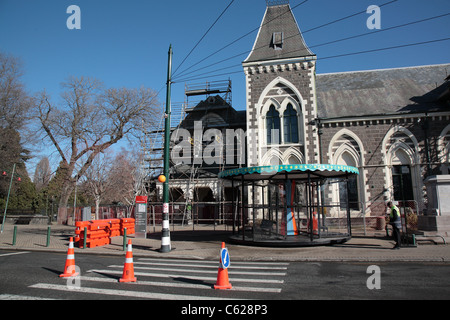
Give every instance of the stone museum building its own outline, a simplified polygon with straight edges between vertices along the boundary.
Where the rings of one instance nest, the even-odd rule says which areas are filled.
[[[268,3],[251,52],[242,64],[245,75],[246,95],[245,111],[237,111],[244,106],[234,106],[222,95],[228,91],[203,91],[207,96],[202,102],[187,111],[187,115],[179,127],[192,130],[194,121],[202,121],[204,130],[217,127],[223,134],[227,128],[246,130],[246,162],[241,167],[261,166],[283,164],[339,164],[353,166],[359,168],[359,175],[350,182],[348,190],[342,190],[338,184],[324,189],[325,197],[335,203],[347,196],[355,216],[375,216],[384,215],[384,202],[388,200],[407,201],[415,212],[422,213],[427,210],[427,177],[450,174],[450,64],[415,66],[411,67],[321,74],[315,72],[320,60],[308,47],[287,1]],[[185,164],[182,174],[175,169],[171,187],[177,188],[175,200],[193,199],[196,193],[197,200],[218,201],[229,200],[226,189],[230,187],[217,180],[218,171],[233,167],[225,164],[220,168],[197,167],[195,173]],[[193,180],[202,185],[198,190]]]

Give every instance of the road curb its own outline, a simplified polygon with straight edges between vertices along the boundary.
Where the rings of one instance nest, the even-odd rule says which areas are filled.
[[[450,258],[445,256],[423,257],[351,257],[340,256],[332,257],[314,257],[310,256],[300,257],[267,257],[262,258],[258,257],[251,257],[233,254],[230,249],[231,259],[235,261],[272,262],[361,262],[365,263],[398,262],[433,262],[450,263]],[[215,259],[218,257],[210,256],[200,257],[200,256],[180,254],[171,254],[175,251],[171,251],[170,253],[165,253],[151,252],[147,253],[141,252],[133,252],[133,257],[150,258],[148,257],[175,259],[183,259],[200,260],[198,261]],[[0,246],[0,250],[17,251],[45,252],[66,254],[67,249],[15,247]],[[83,249],[75,248],[75,254],[97,255],[120,256],[124,256],[126,252],[120,251],[113,251],[109,252],[103,251],[88,251],[88,249]]]

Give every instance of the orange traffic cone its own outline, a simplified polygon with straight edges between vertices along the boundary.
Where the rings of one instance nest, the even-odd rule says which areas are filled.
[[[75,269],[75,259],[74,250],[73,237],[70,237],[70,241],[65,265],[64,269],[64,273],[59,276],[62,277],[74,277],[78,275],[78,274]]]
[[[134,270],[132,252],[132,244],[130,239],[128,243],[124,267],[123,274],[122,278],[119,279],[119,282],[135,282],[138,280],[137,279],[134,275]]]
[[[214,284],[214,289],[232,289],[232,285],[229,282],[228,273],[228,269],[226,268],[222,268],[222,258],[220,258],[220,265],[218,271],[217,280],[215,286]],[[225,247],[225,243],[223,241],[222,243],[222,249],[226,248]]]

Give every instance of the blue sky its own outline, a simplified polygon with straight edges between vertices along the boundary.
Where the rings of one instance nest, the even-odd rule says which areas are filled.
[[[60,91],[60,84],[68,75],[82,75],[95,77],[105,82],[107,86],[139,87],[143,85],[159,91],[165,85],[168,46],[172,43],[174,52],[174,71],[201,37],[231,1],[227,0],[155,1],[151,0],[0,0],[0,50],[18,56],[23,60],[25,75],[23,79],[30,93],[45,89],[57,97]],[[305,31],[337,19],[365,10],[370,4],[380,5],[390,0],[310,0],[293,10],[306,42],[318,56],[318,73],[322,73],[444,63],[450,62],[450,41],[345,57],[319,60],[330,56],[450,37],[450,15],[445,17],[401,28],[320,47],[314,45],[372,31],[365,26],[370,14],[364,13],[343,21],[309,32]],[[225,13],[181,67],[179,72],[259,26],[263,17],[266,5],[265,0],[235,0]],[[381,25],[382,29],[450,12],[450,0],[400,0],[381,8]],[[214,63],[251,49],[257,32],[249,35],[189,71]],[[217,80],[231,78],[233,85],[233,105],[238,109],[245,109],[245,95],[244,76],[241,72],[208,79]],[[67,15],[66,10],[73,3],[81,8],[81,30],[69,30],[66,26]],[[216,73],[243,71],[239,64],[247,57],[243,55],[185,77],[193,77],[197,74],[230,66],[237,66]],[[184,101],[184,82],[176,82],[173,87],[173,103]],[[290,0],[291,8],[296,6],[304,0]],[[164,88],[161,94],[161,102],[165,100]],[[193,82],[209,80],[205,78]]]
[[[109,87],[132,87],[147,86],[161,92],[160,99],[164,103],[168,47],[173,44],[173,70],[177,69],[184,58],[232,0],[154,1],[150,0],[0,0],[0,51],[19,57],[23,60],[25,74],[23,80],[30,94],[45,89],[55,97],[61,92],[60,83],[70,75],[95,77],[101,80]],[[290,4],[307,44],[318,57],[317,72],[323,73],[387,68],[446,63],[450,62],[450,40],[423,45],[338,58],[322,59],[330,56],[439,39],[450,38],[450,15],[425,22],[324,46],[314,47],[319,44],[351,36],[374,31],[365,26],[370,14],[364,13],[316,30],[309,30],[338,19],[366,10],[369,5],[381,5],[391,0],[310,0],[297,7],[304,0],[291,0]],[[178,74],[214,52],[251,31],[255,31],[190,70],[194,70],[251,50],[266,7],[266,0],[235,0],[194,51],[178,70]],[[394,26],[440,15],[450,13],[450,0],[399,0],[391,4],[381,7],[381,30]],[[231,79],[233,86],[233,106],[240,110],[245,109],[245,94],[244,75],[240,64],[248,54],[243,54],[235,58],[189,75],[174,77],[175,81],[229,66],[233,67],[215,73],[234,72],[220,77],[197,79],[192,82]],[[81,10],[81,30],[69,30],[65,24],[70,15],[65,12],[70,5],[78,5]],[[176,103],[184,100],[184,81],[178,81],[172,86],[172,101]]]

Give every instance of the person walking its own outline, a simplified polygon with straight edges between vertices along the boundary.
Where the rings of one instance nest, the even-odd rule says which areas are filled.
[[[389,223],[390,223],[393,229],[393,236],[394,240],[396,243],[394,247],[391,249],[399,249],[401,244],[400,231],[402,226],[401,224],[401,220],[400,211],[398,207],[391,202],[393,201],[388,201],[387,205],[390,209],[390,219]]]

